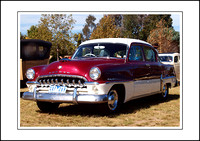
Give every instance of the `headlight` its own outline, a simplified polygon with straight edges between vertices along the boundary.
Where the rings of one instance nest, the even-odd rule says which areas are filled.
[[[29,79],[33,79],[35,76],[35,71],[32,69],[28,69],[26,72],[26,77]]]
[[[101,72],[99,68],[95,67],[94,67],[90,69],[90,73],[89,74],[91,78],[91,79],[96,80],[99,78],[100,78],[101,74]]]

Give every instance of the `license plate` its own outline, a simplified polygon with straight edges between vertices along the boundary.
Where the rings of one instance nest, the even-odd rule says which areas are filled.
[[[49,92],[60,93],[65,93],[67,89],[67,87],[63,86],[50,86]]]

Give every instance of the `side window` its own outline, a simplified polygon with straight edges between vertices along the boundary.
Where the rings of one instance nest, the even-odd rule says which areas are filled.
[[[137,46],[139,45],[135,46],[131,46],[130,52],[129,55],[129,60],[134,61],[143,61],[142,49],[141,46]]]
[[[155,53],[151,48],[147,47],[143,47],[146,60],[146,61],[155,62],[156,62]]]
[[[174,58],[174,62],[177,63],[178,61],[178,56],[175,56]]]

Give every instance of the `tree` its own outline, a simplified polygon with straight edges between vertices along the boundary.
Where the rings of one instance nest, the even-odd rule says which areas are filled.
[[[98,24],[96,28],[92,33],[90,39],[106,38],[116,38],[120,36],[120,31],[114,23],[113,25],[114,19],[112,18],[108,15],[104,15],[103,17]]]
[[[174,30],[171,26],[170,28],[166,27],[165,28],[166,24],[166,23],[164,19],[162,19],[157,23],[156,28],[151,31],[149,37],[148,35],[147,42],[148,42],[152,44],[158,44],[159,47],[158,48],[159,53],[174,52],[179,52],[179,47],[178,43],[179,45],[178,33],[174,31]]]
[[[21,31],[20,34],[20,40],[25,39],[26,39],[26,35],[22,35]]]
[[[41,17],[39,26],[42,26],[48,28],[52,34],[52,41],[51,56],[52,54],[54,59],[57,55],[57,60],[59,60],[58,56],[68,55],[73,53],[75,49],[74,46],[72,39],[71,32],[71,31],[75,22],[71,15],[67,16],[66,14],[42,14],[42,17]]]
[[[81,43],[83,40],[82,33],[77,33],[79,34],[75,33],[74,35],[74,39],[77,43],[76,47],[78,47]]]
[[[113,18],[114,22],[115,25],[120,28],[121,27],[123,26],[123,15],[121,14],[113,14],[115,15],[110,15],[111,18]]]
[[[35,25],[31,26],[29,30],[27,30],[28,38],[31,39],[38,39],[51,42],[52,40],[52,34],[50,30],[46,26],[42,25],[34,26]]]
[[[172,28],[172,20],[171,15],[167,14],[169,15],[164,14],[166,15],[149,15],[144,19],[143,28],[141,31],[140,36],[140,38],[141,40],[145,40],[146,41],[150,33],[150,31],[151,31],[156,28],[156,25],[162,18],[164,22],[165,21],[164,25],[162,26],[170,28],[171,26]]]
[[[86,20],[86,25],[85,23],[83,30],[82,28],[83,36],[84,40],[89,40],[89,39],[91,35],[91,34],[96,27],[96,24],[93,22],[97,19],[93,16],[91,15],[89,15]]]
[[[77,47],[81,44],[82,38],[82,34],[79,33],[78,36],[77,43]]]
[[[124,15],[123,18],[123,28],[122,32],[123,34],[122,36],[126,38],[137,38],[138,40],[140,31],[141,26],[139,24],[138,15]]]

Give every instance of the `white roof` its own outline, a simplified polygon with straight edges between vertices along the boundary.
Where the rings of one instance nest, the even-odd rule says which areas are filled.
[[[152,45],[144,41],[136,39],[124,38],[101,38],[103,39],[98,39],[88,40],[80,44],[81,45],[92,43],[118,43],[127,44],[129,47],[132,42],[137,43],[144,43],[150,45]]]

